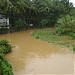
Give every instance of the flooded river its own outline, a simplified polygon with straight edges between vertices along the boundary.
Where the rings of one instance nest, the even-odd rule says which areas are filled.
[[[0,35],[0,39],[3,38],[1,39],[6,39],[10,41],[13,46],[16,46],[13,49],[13,50],[10,54],[6,55],[6,57],[12,65],[13,69],[14,75],[55,75],[53,74],[58,75],[74,75],[74,56],[72,52],[67,48],[62,48],[59,46],[55,45],[51,43],[49,43],[45,41],[39,40],[32,37],[31,35],[34,30],[26,30],[28,31],[19,32],[8,34]]]

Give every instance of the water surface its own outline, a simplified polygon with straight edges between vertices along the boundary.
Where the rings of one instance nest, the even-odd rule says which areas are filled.
[[[43,75],[41,74],[46,75],[55,75],[53,74],[58,75],[73,75],[74,73],[74,54],[67,48],[61,48],[60,46],[50,43],[49,43],[45,41],[39,40],[32,37],[31,34],[32,34],[34,30],[28,30],[26,31],[18,32],[10,34],[8,34],[0,35],[0,38],[9,40],[13,46],[16,46],[13,49],[13,50],[10,54],[6,55],[6,57],[12,65],[14,74],[17,75]]]

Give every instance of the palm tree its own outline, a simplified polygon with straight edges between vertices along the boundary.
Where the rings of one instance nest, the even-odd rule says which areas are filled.
[[[27,9],[28,5],[26,3],[27,0],[14,0],[16,1],[12,0],[0,0],[0,8],[3,13],[7,13],[9,11],[13,10],[15,12],[24,12],[25,10],[26,7]]]
[[[13,5],[10,0],[0,0],[0,8],[3,13],[7,13],[8,10],[12,7],[13,7]]]

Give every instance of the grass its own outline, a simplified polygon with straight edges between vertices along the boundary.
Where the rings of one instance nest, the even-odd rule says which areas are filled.
[[[55,42],[60,40],[61,38],[61,36],[58,36],[52,33],[52,32],[41,30],[38,31],[33,33],[33,37],[36,37],[34,38],[44,40],[50,42]]]
[[[50,43],[55,43],[62,46],[65,46],[69,48],[73,49],[73,47],[75,44],[75,40],[72,40],[70,36],[60,36],[54,33],[56,32],[51,30],[53,29],[51,29],[45,30],[47,29],[42,29],[40,30],[39,30],[33,33],[32,35],[34,38],[43,40],[48,42],[48,43],[52,42]]]

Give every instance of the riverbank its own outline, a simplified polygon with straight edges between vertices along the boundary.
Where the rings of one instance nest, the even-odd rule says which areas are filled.
[[[64,35],[61,36],[56,34],[54,30],[55,29],[49,28],[47,29],[41,29],[33,33],[32,35],[34,38],[43,40],[48,42],[49,43],[54,43],[61,46],[61,47],[65,47],[63,46],[70,48],[71,50],[75,49],[73,47],[75,44],[75,40],[73,40],[70,36]]]
[[[11,52],[12,51],[12,47],[11,46],[7,40],[0,40],[0,75],[14,75],[12,71],[12,67],[10,63],[9,63],[5,57],[5,54],[7,54]]]

